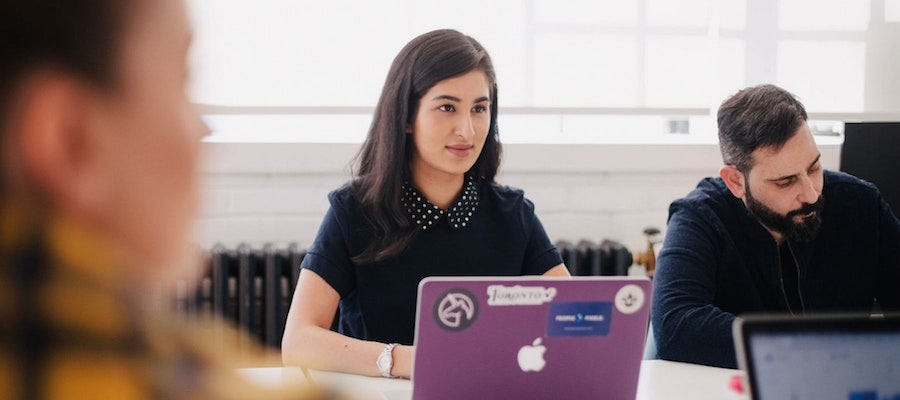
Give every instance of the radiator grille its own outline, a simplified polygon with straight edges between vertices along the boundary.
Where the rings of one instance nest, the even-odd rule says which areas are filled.
[[[279,349],[287,315],[300,272],[300,265],[307,251],[296,244],[280,248],[269,244],[257,249],[243,243],[234,249],[218,245],[206,252],[205,273],[193,288],[185,282],[181,283],[176,293],[176,307],[180,312],[189,316],[212,313],[215,317],[239,325],[242,337]],[[561,241],[556,244],[570,273],[577,276],[600,275],[627,275],[628,268],[632,263],[632,254],[618,242],[605,240],[598,243],[586,240],[575,243]],[[337,326],[338,318],[337,314],[332,328]]]

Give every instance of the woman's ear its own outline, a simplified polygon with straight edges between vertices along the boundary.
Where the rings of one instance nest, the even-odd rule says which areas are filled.
[[[102,207],[102,197],[106,191],[99,167],[97,138],[89,127],[90,112],[89,107],[95,96],[90,88],[67,74],[54,71],[40,71],[26,78],[21,90],[15,115],[11,119],[14,124],[12,133],[16,138],[13,142],[26,184],[49,202],[51,206],[69,212],[90,213]]]
[[[723,165],[720,169],[719,174],[728,188],[734,196],[743,200],[745,195],[745,175],[733,165]]]

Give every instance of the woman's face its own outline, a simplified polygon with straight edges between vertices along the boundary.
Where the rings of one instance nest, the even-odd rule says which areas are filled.
[[[491,106],[490,89],[487,77],[482,70],[476,69],[466,73],[440,81],[428,90],[420,99],[414,122],[410,129],[415,149],[412,157],[411,168],[414,180],[419,181],[423,179],[444,179],[448,177],[461,177],[473,166],[481,152],[491,125],[490,104]]]

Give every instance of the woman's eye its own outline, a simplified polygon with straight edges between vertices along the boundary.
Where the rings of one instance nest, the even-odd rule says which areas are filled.
[[[487,111],[487,107],[486,107],[482,105],[478,105],[473,108],[473,110],[474,112],[479,113],[483,113]]]
[[[451,112],[455,110],[454,106],[449,104],[446,104],[439,107],[439,110],[446,112]]]

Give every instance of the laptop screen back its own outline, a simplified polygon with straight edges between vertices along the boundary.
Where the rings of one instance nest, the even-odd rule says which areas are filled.
[[[499,398],[522,399],[534,398],[549,399],[597,398],[624,399],[635,397],[649,315],[651,283],[647,278],[603,277],[583,277],[559,279],[534,277],[486,277],[472,278],[434,277],[423,280],[420,285],[417,317],[415,358],[412,377],[413,399],[495,399]]]
[[[746,367],[755,399],[833,399],[866,400],[900,399],[900,324],[890,320],[858,320],[839,319],[833,320],[788,322],[784,321],[756,322],[744,326]]]

